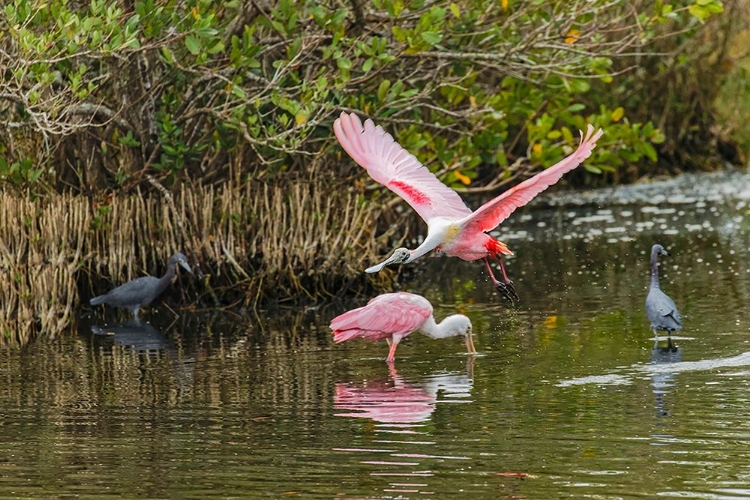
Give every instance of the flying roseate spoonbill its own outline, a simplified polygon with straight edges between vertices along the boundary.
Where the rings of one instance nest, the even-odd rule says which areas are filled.
[[[386,362],[393,363],[397,346],[404,337],[417,330],[431,338],[438,339],[461,335],[465,337],[468,354],[476,353],[471,333],[472,327],[469,318],[461,314],[451,315],[438,324],[433,317],[433,309],[429,301],[420,295],[403,292],[381,294],[370,300],[367,305],[344,313],[333,319],[330,324],[336,344],[356,338],[362,338],[372,341],[386,339],[390,347]]]
[[[651,323],[651,328],[655,336],[655,342],[654,347],[658,346],[658,330],[666,331],[668,335],[668,349],[672,350],[673,346],[671,342],[671,333],[682,330],[681,317],[673,300],[660,289],[658,269],[658,255],[668,256],[669,254],[660,244],[654,244],[651,250],[651,278],[649,292],[646,299],[645,308],[647,316]]]
[[[130,281],[102,295],[90,299],[90,304],[94,306],[104,304],[113,307],[130,309],[136,322],[139,323],[139,313],[140,309],[147,306],[166,290],[175,274],[178,264],[191,274],[193,273],[183,253],[178,252],[171,256],[168,262],[167,270],[161,278],[150,276],[143,276]]]
[[[384,261],[367,269],[366,273],[374,273],[391,263],[401,264],[412,262],[435,248],[450,256],[455,256],[467,261],[484,259],[488,274],[495,288],[512,302],[518,298],[512,283],[506,276],[501,254],[513,255],[505,244],[486,234],[507,218],[519,207],[524,205],[590,156],[591,152],[602,134],[602,130],[597,131],[590,125],[577,150],[560,162],[504,192],[472,212],[456,192],[445,185],[412,155],[402,148],[388,133],[367,118],[363,126],[358,115],[343,113],[334,121],[334,132],[340,144],[356,163],[366,169],[372,178],[404,199],[428,224],[428,233],[422,244],[413,250],[398,248]],[[496,280],[488,258],[497,258],[503,277],[503,282]]]

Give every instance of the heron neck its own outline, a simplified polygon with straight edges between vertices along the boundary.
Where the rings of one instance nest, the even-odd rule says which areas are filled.
[[[167,269],[165,273],[159,280],[159,289],[162,290],[166,288],[174,277],[176,272],[176,262],[170,258]]]
[[[651,286],[654,287],[659,288],[658,260],[658,252],[653,251],[651,255]]]

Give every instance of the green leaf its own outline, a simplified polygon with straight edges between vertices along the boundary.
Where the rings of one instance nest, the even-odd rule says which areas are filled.
[[[441,33],[430,31],[425,31],[420,34],[421,38],[426,42],[432,45],[439,43],[442,40],[443,36]]]
[[[208,51],[208,53],[213,55],[224,51],[224,43],[222,40],[218,40]]]
[[[385,79],[381,82],[378,89],[377,94],[379,100],[381,101],[385,101],[388,92],[390,88],[391,84],[390,80]]]
[[[398,26],[393,26],[392,31],[395,40],[402,43],[406,42],[406,41],[408,37],[408,31]]]
[[[200,51],[200,45],[197,39],[191,35],[188,35],[185,40],[186,47],[190,53],[194,55],[198,55]]]
[[[590,89],[590,85],[587,80],[579,79],[574,79],[567,81],[566,85],[570,91],[570,92],[575,93],[587,93]]]
[[[561,132],[566,143],[569,144],[573,144],[574,142],[573,135],[569,128],[567,127],[561,127]]]
[[[708,18],[711,14],[709,10],[704,7],[697,4],[693,4],[688,8],[689,13],[694,17],[700,20],[701,22]]]
[[[240,87],[236,85],[232,85],[232,93],[236,96],[241,99],[245,99],[246,98],[246,94],[244,90]]]
[[[653,146],[649,143],[645,142],[644,144],[643,142],[643,149],[645,154],[652,162],[656,162],[657,160],[657,153]]]

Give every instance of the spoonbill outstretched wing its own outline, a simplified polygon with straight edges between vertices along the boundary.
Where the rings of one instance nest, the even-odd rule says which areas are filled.
[[[508,278],[501,258],[501,254],[513,254],[506,245],[485,233],[496,227],[518,208],[527,203],[589,157],[602,133],[601,129],[595,132],[590,124],[585,135],[581,131],[581,141],[576,151],[556,164],[499,195],[472,212],[455,191],[445,185],[412,155],[402,148],[388,133],[368,119],[363,124],[355,113],[343,113],[334,121],[334,132],[341,145],[354,161],[366,169],[372,178],[403,198],[428,224],[428,233],[422,244],[413,250],[398,248],[384,261],[367,269],[368,273],[377,272],[390,263],[401,264],[411,262],[436,248],[448,255],[471,261],[483,259],[494,287],[511,301],[519,299],[511,282]],[[491,256],[499,261],[504,281],[496,279],[489,262]]]

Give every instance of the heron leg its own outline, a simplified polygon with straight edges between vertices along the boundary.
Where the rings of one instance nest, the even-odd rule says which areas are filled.
[[[487,271],[495,289],[499,292],[512,304],[519,301],[519,297],[516,292],[512,282],[507,275],[502,258],[498,255],[497,257],[503,277],[503,281],[499,281],[495,276],[490,265],[489,260],[486,256],[484,259]]]
[[[656,327],[652,325],[652,330],[654,334],[655,338],[654,348],[658,347],[659,338],[658,337],[658,332]]]
[[[138,307],[137,307],[132,310],[134,317],[135,322],[136,324],[140,324],[139,313],[140,308]]]
[[[671,332],[668,332],[668,339],[667,350],[670,352],[676,352],[678,348],[677,347],[677,346],[672,343],[671,338]]]

